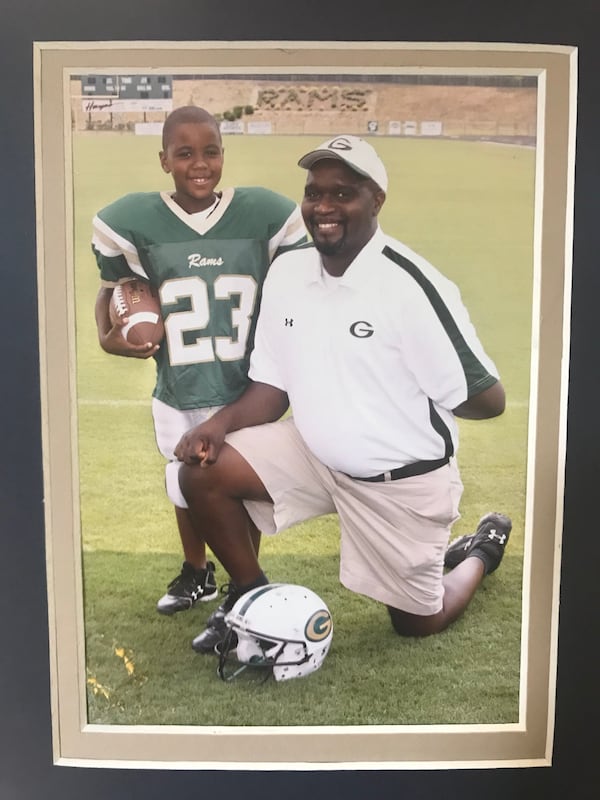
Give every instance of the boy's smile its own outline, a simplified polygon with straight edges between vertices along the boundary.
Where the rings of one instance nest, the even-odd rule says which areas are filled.
[[[175,188],[173,198],[187,213],[194,213],[206,209],[214,202],[215,196],[214,190],[221,178],[224,159],[224,152],[218,127],[208,122],[197,123],[187,122],[176,125],[170,134],[166,148],[159,155],[163,170],[172,175]]]

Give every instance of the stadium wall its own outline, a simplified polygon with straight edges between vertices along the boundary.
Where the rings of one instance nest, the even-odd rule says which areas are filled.
[[[407,76],[400,82],[370,82],[363,77],[313,80],[304,75],[292,80],[281,78],[249,79],[195,78],[174,76],[172,95],[173,108],[190,103],[204,107],[220,118],[237,119],[236,128],[242,132],[253,130],[282,134],[334,135],[341,132],[378,135],[420,135],[424,130],[448,137],[535,141],[537,91],[535,85],[492,85],[407,82]],[[73,79],[72,121],[74,130],[119,130],[126,132],[134,130],[136,122],[163,122],[165,111],[115,113],[85,110],[86,100],[80,97],[79,82]]]

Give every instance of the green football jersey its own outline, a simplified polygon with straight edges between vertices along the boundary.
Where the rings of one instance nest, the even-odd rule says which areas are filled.
[[[165,328],[165,339],[156,355],[157,375],[153,395],[165,403],[181,410],[230,403],[240,395],[248,382],[247,375],[263,281],[274,256],[307,241],[306,233],[298,205],[287,198],[259,186],[224,190],[217,205],[209,214],[189,215],[178,206],[167,192],[141,193],[126,195],[103,209],[94,217],[92,247],[104,285],[109,287],[134,277],[144,278],[158,289]]]

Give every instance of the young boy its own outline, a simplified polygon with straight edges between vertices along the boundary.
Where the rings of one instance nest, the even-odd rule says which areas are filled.
[[[183,434],[241,395],[245,387],[263,280],[274,257],[308,240],[299,208],[292,200],[260,187],[229,188],[216,192],[223,170],[224,152],[218,122],[205,110],[191,105],[175,109],[164,121],[160,167],[173,178],[174,192],[129,193],[101,210],[94,218],[92,248],[100,271],[101,285],[96,301],[95,315],[100,345],[108,353],[128,357],[156,359],[156,384],[153,391],[152,410],[158,448],[168,461],[166,468],[167,494],[179,468],[173,450]],[[213,562],[207,561],[205,541],[196,533],[187,509],[174,507],[185,559],[180,574],[171,582],[156,606],[160,613],[171,614],[217,596]],[[133,278],[143,278],[158,289],[166,335],[161,345],[131,345],[122,337],[121,328],[127,320],[113,326],[109,316],[109,304],[114,287]],[[255,528],[251,533],[257,552],[260,534]]]

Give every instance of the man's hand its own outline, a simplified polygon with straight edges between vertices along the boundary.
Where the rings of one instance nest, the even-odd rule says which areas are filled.
[[[226,427],[213,417],[207,421],[187,431],[181,438],[175,449],[174,453],[178,460],[190,465],[198,464],[203,468],[216,462],[226,436]]]
[[[184,433],[173,452],[178,460],[190,465],[198,464],[202,467],[209,466],[217,461],[227,434],[245,427],[250,427],[276,421],[284,414],[289,405],[287,393],[271,385],[250,381],[243,394],[233,403],[222,408],[208,420]]]

